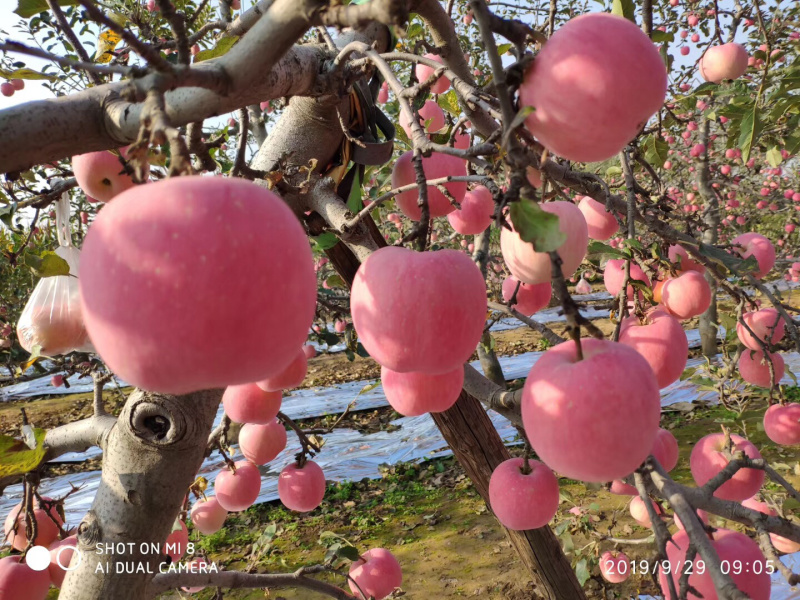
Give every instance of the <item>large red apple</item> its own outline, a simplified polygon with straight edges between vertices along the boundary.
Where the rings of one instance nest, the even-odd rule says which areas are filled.
[[[606,211],[605,206],[601,203],[588,196],[583,196],[580,201],[579,208],[583,214],[587,224],[589,238],[596,240],[603,241],[608,239],[617,232],[619,228],[619,224],[613,214]]]
[[[603,482],[623,478],[635,470],[651,452],[659,426],[660,412],[660,397],[657,381],[647,361],[637,352],[626,345],[604,340],[581,339],[583,358],[579,361],[574,342],[569,341],[548,349],[531,369],[524,387],[522,402],[522,414],[525,430],[536,453],[549,466],[564,476],[590,482]]]
[[[785,323],[776,309],[770,307],[751,312],[745,313],[742,318],[755,335],[755,337],[747,330],[741,322],[737,322],[736,329],[737,335],[740,341],[749,349],[759,351],[763,349],[758,340],[772,344],[776,344],[784,337],[785,329]]]
[[[194,528],[204,535],[210,535],[219,531],[222,527],[228,515],[228,511],[220,505],[215,496],[211,496],[204,500],[198,501],[192,508],[190,515]]]
[[[389,595],[402,584],[402,573],[400,565],[391,552],[382,548],[374,548],[361,555],[360,559],[352,563],[349,570],[349,586],[354,595],[361,600],[367,600],[371,598],[375,600],[381,600]]]
[[[38,499],[34,499],[34,517],[37,527],[37,535],[33,542],[34,545],[48,546],[59,536],[59,528],[56,523],[63,525],[63,520],[54,506],[48,511],[40,505]],[[21,552],[27,547],[27,515],[22,509],[22,503],[17,503],[10,511],[5,520],[3,541],[10,543],[13,548]]]
[[[626,261],[623,259],[609,259],[604,266],[604,284],[609,294],[616,298],[621,290],[625,275],[625,265]],[[648,285],[651,285],[649,279],[638,264],[632,262],[630,272],[631,279],[641,281]],[[629,285],[626,293],[629,301],[633,300],[634,287]],[[642,293],[638,292],[641,300],[643,298]]]
[[[280,411],[282,397],[281,392],[266,392],[253,383],[227,387],[222,396],[222,401],[225,412],[234,423],[248,423],[267,424],[272,422]]]
[[[678,380],[685,369],[688,357],[688,339],[679,321],[664,311],[657,309],[647,313],[643,322],[634,315],[623,320],[620,331],[619,342],[632,347],[644,357],[650,365],[656,377],[659,387],[663,388]]]
[[[800,551],[800,543],[798,543],[770,532],[769,536],[773,545],[778,551],[789,554]],[[758,501],[754,496],[743,501],[742,505],[753,510],[755,510],[770,516],[777,516],[778,513],[769,506],[766,502]]]
[[[398,247],[384,247],[371,254],[358,270],[351,291],[351,310],[354,326],[361,342],[372,357],[381,365],[398,372],[412,371],[436,374],[452,371],[465,363],[474,351],[482,335],[486,316],[487,304],[484,280],[477,266],[463,253],[453,250],[420,253]]]
[[[423,83],[434,73],[435,69],[424,64],[418,63],[415,67],[415,71],[418,82]],[[444,76],[440,76],[437,80],[430,88],[431,93],[436,94],[441,94],[446,92],[450,86],[450,82],[448,78]],[[438,55],[428,53],[424,55],[424,57],[441,63],[442,61]]]
[[[492,473],[489,486],[490,506],[498,519],[507,529],[518,530],[535,529],[546,526],[556,514],[560,498],[558,482],[552,471],[547,465],[535,460],[528,460],[530,472],[523,473],[524,462],[522,458],[511,458],[499,464]]]
[[[48,567],[48,573],[54,587],[60,588],[62,585],[67,572],[66,568],[70,566],[71,561],[77,547],[77,537],[74,535],[55,542],[49,546],[51,559],[51,563]],[[67,548],[62,551],[61,548]]]
[[[744,260],[754,255],[758,265],[757,270],[752,274],[755,278],[759,279],[765,276],[773,267],[775,263],[776,255],[774,246],[770,240],[761,234],[750,232],[738,236],[731,241],[731,244]]]
[[[775,404],[768,408],[764,416],[764,427],[766,435],[775,443],[789,446],[800,445],[800,404],[796,403],[789,403],[783,405]]]
[[[108,150],[72,156],[72,169],[78,184],[85,194],[98,201],[107,202],[119,194],[135,185],[131,177],[124,172],[123,166],[118,155]]]
[[[443,110],[433,101],[430,100],[425,102],[423,106],[419,109],[420,120],[424,130],[427,132],[436,132],[445,127],[445,118]],[[400,113],[399,122],[409,139],[412,137],[412,131],[410,123],[405,117],[405,113]]]
[[[113,371],[128,382],[146,390],[177,394],[257,381],[280,372],[295,358],[297,349],[304,343],[315,312],[317,287],[312,255],[303,227],[285,203],[274,193],[242,179],[197,176],[173,178],[127,190],[101,211],[90,228],[83,246],[80,283],[82,308],[87,331],[100,356]]]
[[[698,63],[700,73],[706,81],[717,83],[727,79],[738,79],[746,72],[748,65],[748,54],[744,47],[737,43],[728,43],[711,47],[703,54]]]
[[[766,559],[755,542],[744,534],[728,530],[720,529],[713,534],[712,544],[722,562],[729,566],[726,570],[738,588],[752,600],[769,600],[771,587],[770,578],[766,565]],[[716,600],[718,596],[712,580],[708,566],[704,565],[702,557],[696,556],[693,565],[689,566],[685,559],[689,544],[688,533],[682,530],[672,536],[672,542],[667,544],[667,555],[671,573],[665,574],[662,569],[659,575],[659,582],[666,600],[678,600],[671,596],[666,578],[672,576],[676,590],[680,589],[679,582],[682,574],[687,570],[691,569],[688,579],[689,586],[697,591],[701,596],[691,593],[687,595],[687,600]],[[734,569],[734,564],[742,566]]]
[[[463,159],[450,155],[433,152],[430,156],[422,159],[426,180],[432,180],[450,176],[466,176],[466,165]],[[413,151],[408,151],[396,160],[393,168],[391,181],[393,189],[399,187],[414,183],[417,179],[413,164]],[[454,211],[456,208],[445,195],[434,186],[427,186],[429,212],[432,218],[444,216]],[[419,197],[417,187],[397,195],[395,199],[398,208],[409,218],[415,221],[419,221],[421,217],[421,210],[418,204]],[[466,182],[450,182],[443,185],[458,203],[462,202],[466,193],[467,186]]]
[[[520,91],[520,105],[536,108],[526,120],[526,126],[549,150],[567,159],[580,162],[597,162],[613,157],[636,136],[652,115],[660,109],[664,101],[667,87],[667,73],[656,46],[635,24],[625,18],[605,13],[592,13],[571,19],[548,40],[525,75]]]
[[[287,435],[285,427],[279,420],[273,419],[270,423],[264,424],[247,423],[242,426],[238,439],[239,446],[245,458],[257,465],[262,465],[274,460],[287,445]]]
[[[635,496],[630,503],[629,508],[631,516],[642,526],[648,528],[652,528],[652,521],[646,506],[644,502],[640,496]],[[663,512],[659,505],[653,501],[649,500],[656,514],[660,516]]]
[[[234,470],[225,467],[215,478],[214,488],[219,505],[227,511],[234,512],[245,510],[255,503],[261,488],[261,477],[258,467],[248,461],[237,461]]]
[[[415,416],[430,412],[441,412],[448,409],[457,401],[462,389],[464,377],[464,368],[460,366],[452,371],[439,374],[431,374],[416,372],[399,373],[385,367],[381,367],[381,381],[386,398],[392,407],[401,414],[407,416]]]
[[[307,512],[315,509],[320,505],[324,497],[326,484],[323,470],[314,461],[306,461],[302,468],[295,463],[288,464],[281,472],[278,481],[278,493],[281,501],[288,509],[300,512]]]
[[[772,362],[774,373],[775,371],[775,383],[777,386],[785,373],[785,363],[781,353],[767,353],[767,359],[764,358],[764,353],[760,351],[753,351],[746,348],[739,357],[738,366],[739,373],[743,380],[749,383],[760,387],[769,388],[772,382],[768,360]]]
[[[463,200],[460,204],[461,208],[447,215],[448,220],[455,231],[463,235],[477,235],[486,230],[492,222],[495,205],[491,192],[486,187],[481,185],[466,193]]]
[[[302,383],[307,373],[307,359],[302,349],[296,353],[295,359],[281,372],[273,376],[257,382],[258,387],[268,392],[274,392],[286,389],[291,389],[299,387]]]
[[[729,462],[724,452],[724,433],[714,433],[701,438],[693,448],[690,457],[690,466],[692,475],[698,486],[702,486],[720,472]],[[763,470],[744,468],[737,470],[734,476],[715,491],[714,495],[723,499],[741,501],[754,495],[763,485],[765,474]],[[750,459],[760,459],[761,455],[757,448],[750,442],[738,435],[731,434],[731,440],[734,446],[734,452],[742,451]]]
[[[661,290],[661,304],[669,313],[679,319],[684,320],[692,318],[701,314],[711,305],[711,288],[703,275],[696,271],[686,271],[679,276],[665,281]]]
[[[510,306],[525,316],[531,316],[548,305],[552,295],[552,285],[549,281],[538,284],[530,284],[520,283],[514,276],[510,276],[504,280],[502,287],[502,294],[505,302],[509,302],[514,296],[515,289],[517,290],[516,297],[516,303]]]
[[[11,555],[0,559],[0,600],[44,600],[48,593],[51,584],[48,568],[41,571],[35,571],[25,563],[20,563],[20,555]]]
[[[622,552],[613,553],[608,550],[601,555],[599,567],[603,578],[610,583],[621,583],[627,580],[631,574],[630,559]]]
[[[667,472],[673,470],[677,464],[679,457],[679,449],[677,440],[670,431],[661,428],[658,431],[651,453],[652,455]]]
[[[575,204],[565,201],[556,201],[539,204],[542,209],[559,217],[559,230],[566,236],[566,240],[557,250],[562,261],[562,272],[565,277],[570,277],[582,262],[588,246],[588,230],[585,218],[580,210]],[[532,243],[524,241],[516,231],[503,227],[501,231],[500,239],[502,255],[506,264],[514,277],[525,283],[534,284],[549,282],[551,278],[551,260],[548,253],[535,251]]]

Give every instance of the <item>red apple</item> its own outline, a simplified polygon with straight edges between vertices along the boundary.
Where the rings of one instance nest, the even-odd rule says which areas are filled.
[[[502,287],[502,293],[504,301],[507,302],[511,300],[516,289],[516,303],[511,307],[526,316],[531,316],[548,305],[552,294],[552,285],[549,281],[538,284],[528,284],[520,283],[514,276],[510,276],[504,280]],[[519,289],[516,288],[519,283]]]
[[[769,407],[765,413],[764,418],[764,427],[766,435],[775,443],[789,446],[800,445],[800,404],[795,403],[782,404],[775,404]]]
[[[752,274],[755,278],[759,279],[765,276],[774,266],[776,257],[774,245],[764,236],[760,234],[751,232],[740,235],[733,239],[731,244],[744,260],[753,255],[758,263],[758,269]]]
[[[705,266],[690,257],[687,250],[678,244],[672,245],[668,248],[668,257],[670,262],[674,263],[679,271],[683,272],[691,270],[696,271],[702,274],[705,273]]]
[[[25,563],[20,563],[20,555],[11,555],[0,559],[0,597],[4,600],[44,600],[48,594],[50,583],[49,570],[35,571]]]
[[[631,500],[629,508],[631,516],[642,526],[648,528],[652,528],[652,522],[645,504],[640,496],[636,496]],[[663,512],[658,504],[651,500],[650,501],[657,515],[662,515]]]
[[[51,563],[48,567],[48,572],[52,585],[57,588],[61,587],[67,572],[66,568],[70,567],[71,561],[77,546],[77,537],[73,535],[62,540],[58,540],[49,546],[51,559]]]
[[[273,376],[257,382],[258,387],[267,392],[274,392],[286,389],[298,388],[302,383],[307,373],[307,360],[304,352],[302,350],[296,354],[295,359],[280,373]]]
[[[223,394],[222,401],[225,412],[232,421],[238,423],[248,423],[267,424],[272,422],[280,411],[282,396],[280,391],[274,392],[266,392],[253,383],[234,386],[229,386]]]
[[[613,157],[634,137],[663,104],[667,88],[666,69],[657,49],[648,36],[629,20],[605,13],[591,13],[574,18],[558,29],[543,47],[526,73],[520,91],[520,106],[536,108],[526,120],[527,127],[547,149],[567,159],[580,162],[597,162]]]
[[[748,65],[748,54],[744,47],[737,43],[728,43],[709,48],[699,60],[698,65],[701,75],[706,81],[718,83],[726,79],[738,79],[746,72]]]
[[[580,201],[579,208],[583,214],[587,224],[589,238],[596,240],[603,241],[608,239],[618,231],[619,225],[616,219],[612,213],[606,211],[605,206],[601,203],[588,196],[583,196]]]
[[[607,581],[611,583],[621,583],[627,580],[631,576],[630,560],[624,553],[620,552],[613,553],[609,551],[602,553],[600,558],[600,562],[599,566],[602,577]]]
[[[261,490],[261,477],[258,467],[248,461],[237,461],[235,465],[235,471],[227,468],[220,471],[215,480],[214,488],[219,505],[227,511],[236,512],[245,510],[254,504]]]
[[[522,530],[535,529],[546,526],[554,517],[558,508],[560,495],[557,478],[548,466],[536,460],[528,460],[530,472],[523,473],[524,463],[523,458],[511,458],[499,464],[492,473],[489,486],[490,505],[498,520],[507,528],[513,530]]]
[[[679,457],[679,452],[678,443],[673,434],[669,431],[662,428],[658,431],[651,453],[652,455],[667,472],[673,470],[677,464]]]
[[[450,176],[467,176],[464,159],[449,155],[432,152],[431,156],[422,159],[423,167],[427,181]],[[391,185],[395,188],[411,184],[417,180],[413,165],[413,153],[409,151],[399,157],[395,162],[392,173]],[[444,216],[454,211],[455,207],[446,196],[439,191],[435,186],[427,186],[429,211],[431,218]],[[406,216],[415,221],[419,221],[421,217],[421,210],[418,204],[418,189],[416,188],[397,194],[395,199],[397,206]],[[450,182],[443,185],[458,203],[462,202],[466,193],[467,182]]]
[[[109,151],[98,151],[72,157],[72,168],[78,184],[85,194],[101,202],[107,202],[119,194],[135,185],[130,176],[124,172],[123,165],[118,155]],[[120,150],[119,152],[125,155],[124,150]]]
[[[382,548],[373,548],[362,554],[360,559],[352,563],[349,570],[349,585],[352,592],[359,600],[381,600],[389,595],[402,584],[402,571],[400,565],[391,552]]]
[[[197,176],[172,178],[127,190],[99,212],[85,239],[81,259],[80,290],[85,326],[99,355],[116,374],[137,387],[163,393],[179,394],[257,381],[281,372],[293,359],[298,348],[305,342],[316,310],[317,284],[310,246],[304,230],[290,208],[275,194],[243,179]]]
[[[743,380],[749,383],[760,387],[769,388],[771,385],[771,375],[769,365],[762,352],[745,349],[742,353],[739,359],[738,364],[739,373]],[[780,353],[767,353],[768,358],[772,363],[775,374],[775,384],[778,385],[785,372],[785,365],[783,357]]]
[[[215,496],[210,496],[205,500],[199,500],[192,508],[190,517],[195,529],[205,535],[210,535],[219,531],[222,527],[228,515],[228,511],[220,505]]]
[[[287,442],[287,432],[280,420],[275,419],[267,424],[261,424],[247,423],[242,426],[238,439],[240,449],[245,458],[256,465],[263,465],[275,459],[286,446]]]
[[[753,332],[754,336],[747,330],[741,322],[737,322],[736,329],[738,338],[748,349],[759,351],[763,349],[757,340],[766,341],[771,345],[776,344],[784,337],[785,329],[785,321],[782,320],[777,310],[770,307],[751,312],[745,313],[742,317],[744,321]]]
[[[590,482],[602,482],[623,478],[635,470],[651,452],[659,426],[660,412],[660,398],[657,381],[647,361],[637,352],[626,345],[604,340],[581,339],[583,359],[578,361],[575,342],[569,341],[548,349],[534,365],[525,383],[522,400],[522,416],[525,429],[536,453],[549,466],[564,476]]]
[[[448,409],[457,401],[463,386],[464,368],[460,366],[452,371],[439,374],[431,374],[416,372],[399,373],[385,367],[381,367],[381,381],[386,398],[392,407],[401,414],[407,416],[415,416],[430,412],[441,412]]]
[[[481,233],[489,227],[493,219],[495,204],[490,191],[481,184],[465,194],[464,199],[460,204],[461,208],[447,215],[448,220],[455,231],[463,235],[476,235]]]
[[[420,372],[435,374],[452,371],[468,360],[475,349],[483,333],[487,307],[485,284],[481,273],[468,256],[453,249],[419,253],[399,247],[384,247],[371,254],[358,269],[351,291],[351,312],[355,329],[367,352],[381,365],[398,372]]]
[[[566,240],[557,250],[562,261],[562,272],[565,277],[570,277],[582,262],[588,246],[588,230],[585,218],[578,207],[573,203],[565,201],[556,201],[539,204],[542,209],[559,217],[559,230],[566,236]],[[551,282],[551,263],[549,253],[535,251],[532,244],[523,240],[516,231],[502,228],[500,236],[501,249],[504,261],[513,275],[522,282],[532,284]]]
[[[711,304],[711,288],[704,276],[696,271],[686,271],[678,277],[667,279],[661,290],[661,302],[666,311],[677,318],[683,320],[690,319],[703,313]]]
[[[679,321],[661,309],[648,311],[643,322],[633,315],[623,320],[620,331],[619,342],[632,347],[645,358],[653,370],[660,388],[664,388],[678,380],[685,369],[688,357],[688,339]]]
[[[415,67],[416,75],[417,79],[420,83],[424,83],[433,73],[435,69],[424,64],[418,63]],[[442,76],[437,79],[437,80],[430,88],[431,93],[436,94],[441,94],[446,92],[450,86],[450,82],[446,77]],[[441,63],[442,61],[438,55],[432,54],[425,54],[424,57]]]
[[[288,509],[300,512],[312,511],[320,505],[324,497],[326,484],[323,470],[314,461],[307,461],[302,467],[298,467],[297,463],[288,464],[281,472],[278,481],[278,492],[280,500]]]
[[[700,439],[692,450],[690,457],[690,466],[692,475],[698,486],[702,486],[720,472],[728,463],[728,459],[724,453],[724,434],[717,433],[708,435]],[[742,468],[736,472],[734,476],[715,491],[714,495],[723,499],[741,501],[756,494],[763,484],[765,476],[764,471],[756,469]],[[754,459],[760,459],[761,455],[757,448],[749,441],[735,434],[730,434],[734,447],[734,452],[742,451],[748,457]]]

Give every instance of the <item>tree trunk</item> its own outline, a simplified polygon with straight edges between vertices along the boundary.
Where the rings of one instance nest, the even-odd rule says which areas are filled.
[[[488,490],[491,473],[497,465],[511,457],[480,402],[463,391],[456,404],[444,413],[430,413],[439,429],[481,497],[489,504]],[[521,560],[532,576],[538,598],[545,600],[580,600],[586,598],[562,549],[559,542],[548,526],[536,530],[516,531],[503,528]]]
[[[698,175],[699,191],[705,202],[704,224],[706,228],[703,233],[702,238],[703,243],[714,245],[717,241],[720,218],[719,201],[711,185],[710,177],[708,151],[710,121],[704,118],[701,127],[701,142],[706,145],[706,151],[703,155]],[[715,280],[707,271],[705,277],[711,288],[711,303],[709,307],[699,318],[699,329],[701,340],[701,347],[703,355],[709,358],[715,357],[717,353],[717,290]]]
[[[92,506],[78,528],[78,549],[82,560],[79,567],[67,573],[59,598],[63,600],[140,600],[146,597],[146,589],[164,559],[164,543],[172,529],[188,489],[203,461],[208,438],[223,390],[199,392],[179,397],[155,395],[137,390],[127,401],[106,442],[101,480]]]

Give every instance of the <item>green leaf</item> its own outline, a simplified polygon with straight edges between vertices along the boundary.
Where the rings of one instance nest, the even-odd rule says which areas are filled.
[[[597,258],[601,260],[605,258],[626,259],[630,257],[628,253],[622,250],[610,246],[599,241],[591,241],[588,247],[586,257],[592,259]]]
[[[459,116],[461,112],[461,108],[459,104],[457,95],[454,89],[450,89],[447,93],[438,95],[437,104],[444,110],[455,117]]]
[[[512,48],[512,44],[508,43],[504,44],[502,44],[497,47],[497,52],[498,56],[502,56]]]
[[[536,252],[548,252],[556,250],[566,241],[566,236],[559,228],[559,220],[558,216],[543,210],[538,203],[522,198],[519,202],[511,203],[510,214],[512,225],[523,241],[532,243]]]
[[[345,545],[337,550],[336,555],[337,557],[347,559],[352,561],[356,561],[360,559],[360,554],[357,548],[351,545]]]
[[[767,151],[766,156],[768,163],[774,168],[778,167],[782,163],[783,159],[780,150],[777,146],[774,146]]]
[[[671,42],[674,41],[674,33],[668,32],[663,32],[659,30],[654,30],[651,35],[651,40],[655,43]]]
[[[752,148],[761,133],[762,125],[759,118],[757,106],[753,105],[744,116],[741,122],[740,129],[740,135],[738,143],[739,147],[742,151],[742,159],[744,163],[748,162]]]
[[[654,135],[648,135],[643,142],[645,150],[645,160],[655,167],[662,167],[668,157],[669,146],[666,141]]]
[[[732,273],[740,275],[754,272],[758,270],[758,263],[755,257],[751,256],[744,260],[739,256],[732,254],[716,247],[707,244],[701,243],[698,250],[700,254],[705,256],[721,264]]]
[[[366,385],[361,389],[357,395],[358,397],[362,394],[366,393],[376,388],[380,385],[380,381],[377,381]]]
[[[711,82],[704,82],[692,91],[691,94],[693,96],[704,95],[708,96],[712,95],[717,88],[718,84]]]
[[[18,6],[14,12],[20,17],[26,19],[34,16],[42,12],[48,11],[49,8],[46,0],[18,0]],[[61,6],[69,6],[78,4],[78,0],[58,0],[58,4]]]
[[[34,254],[25,254],[24,259],[24,263],[31,268],[36,275],[40,277],[47,277],[69,275],[70,273],[69,263],[54,252],[50,251],[44,251],[40,257]]]
[[[331,248],[339,243],[339,239],[331,232],[326,232],[313,238],[315,243],[320,250],[325,250]]]
[[[606,177],[608,178],[612,178],[618,176],[622,174],[622,170],[621,167],[617,166],[611,166],[606,169]]]
[[[581,558],[575,566],[575,570],[576,576],[580,585],[584,586],[591,576],[586,558]]]
[[[36,449],[31,449],[22,441],[6,435],[0,434],[0,478],[25,473],[33,470],[41,463],[45,455],[44,439],[46,433],[44,429],[34,428],[33,432],[36,440]]]
[[[229,36],[221,39],[214,48],[208,50],[204,50],[200,52],[195,56],[194,61],[195,63],[200,62],[221,56],[228,52],[233,45],[238,41],[239,37],[237,36]]]
[[[633,0],[613,0],[612,10],[612,14],[624,17],[635,23],[636,22],[635,15],[635,6]]]
[[[29,68],[22,68],[11,71],[0,69],[0,76],[9,79],[36,80],[43,80],[56,81],[58,78],[54,76],[44,74]]]
[[[356,350],[356,354],[361,357],[364,358],[369,358],[370,356],[368,352],[360,342],[357,345]]]
[[[360,168],[358,165],[354,166],[356,170],[355,175],[347,202],[348,209],[355,215],[363,208],[362,197],[361,172]]]
[[[338,274],[334,274],[330,276],[326,279],[327,285],[331,288],[346,288],[345,284],[342,278]]]

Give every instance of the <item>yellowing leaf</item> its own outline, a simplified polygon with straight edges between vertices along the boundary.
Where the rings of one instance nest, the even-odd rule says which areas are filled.
[[[45,430],[37,428],[33,430],[36,441],[36,448],[30,449],[24,441],[0,434],[0,477],[4,477],[26,473],[36,468],[42,461],[45,454],[44,439],[46,434]]]
[[[111,61],[114,56],[111,52],[116,48],[122,38],[118,33],[109,29],[101,32],[98,38],[97,50],[95,57],[95,61],[99,63],[107,63]],[[112,12],[108,15],[111,20],[120,25],[124,26],[127,21],[127,17],[118,13]]]

